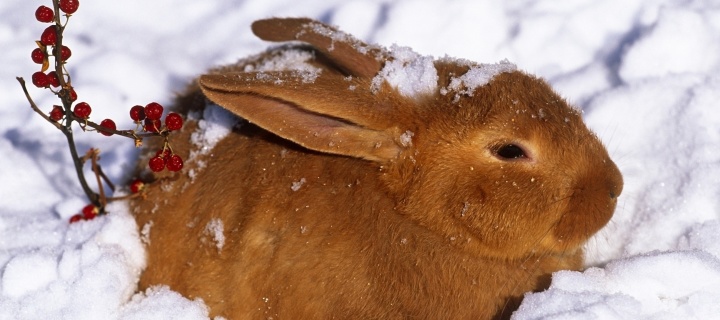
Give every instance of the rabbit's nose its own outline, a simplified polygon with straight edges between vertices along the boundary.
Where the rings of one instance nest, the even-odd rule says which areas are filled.
[[[623,184],[624,186],[622,175],[615,163],[610,160],[605,160],[608,165],[608,171],[606,185],[609,190],[609,194],[611,199],[615,199],[621,194],[623,189]]]

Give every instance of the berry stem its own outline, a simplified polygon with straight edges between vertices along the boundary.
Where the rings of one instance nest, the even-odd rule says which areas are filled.
[[[115,191],[115,186],[103,171],[101,166],[98,162],[100,158],[100,150],[93,148],[91,148],[81,159],[83,163],[89,160],[92,162],[92,169],[94,173],[106,183],[107,183],[109,188],[113,191]]]
[[[110,133],[125,137],[130,138],[134,140],[141,140],[147,137],[168,136],[168,132],[163,131],[158,133],[138,133],[133,130],[114,130],[110,128],[102,126],[92,121],[80,118],[76,116],[72,112],[65,118],[81,123],[85,126],[88,126],[98,131]]]
[[[55,19],[56,43],[53,47],[52,53],[55,57],[55,70],[59,77],[60,83],[60,88],[66,88],[68,84],[66,82],[63,75],[65,74],[63,71],[64,63],[60,57],[60,52],[63,45],[63,39],[62,35],[65,27],[61,23],[61,18],[59,7],[59,1],[53,0],[53,8],[55,15]],[[66,24],[69,19],[66,16]],[[69,109],[67,104],[65,109]],[[63,103],[65,103],[65,99],[63,98]]]
[[[99,169],[98,160],[99,154],[99,150],[92,148],[87,152],[86,157],[91,158],[91,166],[92,170],[95,174],[99,192],[99,196],[100,208],[104,208],[107,204],[107,200],[101,178],[101,169]]]
[[[89,186],[85,177],[83,170],[82,171],[83,164],[78,155],[77,149],[74,142],[74,139],[71,128],[68,126],[66,130],[62,130],[67,139],[72,159],[80,182],[84,192],[90,201],[101,209],[101,213],[105,207],[100,205],[101,196],[94,192]]]
[[[120,196],[108,197],[107,200],[109,202],[121,200],[125,200],[132,199],[140,197],[145,197],[145,194],[141,192],[142,193],[131,193],[126,195]]]

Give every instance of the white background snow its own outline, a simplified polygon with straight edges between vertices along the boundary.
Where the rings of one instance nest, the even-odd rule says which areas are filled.
[[[507,58],[520,68],[547,78],[562,95],[584,110],[587,123],[600,135],[624,175],[626,185],[613,221],[588,243],[588,271],[556,273],[550,290],[529,295],[514,318],[523,319],[720,319],[720,44],[720,3],[709,1],[570,0],[512,1],[472,0],[441,1],[255,0],[82,1],[68,28],[65,42],[74,52],[68,63],[80,99],[93,105],[93,119],[114,118],[122,129],[132,127],[127,112],[132,105],[157,101],[167,105],[186,82],[209,67],[227,63],[263,49],[267,45],[251,35],[249,25],[253,20],[273,16],[309,16],[334,24],[360,38],[387,46],[408,46],[422,54],[459,57],[492,64]],[[29,77],[37,68],[29,56],[45,25],[34,20],[34,9],[50,0],[3,0],[0,4],[0,274],[0,319],[204,319],[208,313],[200,301],[191,301],[164,287],[134,296],[136,280],[144,264],[142,247],[134,222],[123,203],[113,204],[107,217],[68,226],[67,219],[86,204],[71,167],[63,135],[31,111],[14,77]],[[125,180],[137,154],[130,140],[80,132],[77,137],[81,152],[94,145],[103,151],[102,165],[114,181]],[[41,108],[49,110],[55,99],[44,90],[30,89]]]

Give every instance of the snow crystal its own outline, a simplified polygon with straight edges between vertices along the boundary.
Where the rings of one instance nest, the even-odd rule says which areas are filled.
[[[313,32],[322,35],[326,36],[332,40],[330,45],[331,46],[327,48],[329,52],[334,50],[334,44],[336,41],[350,43],[355,40],[353,37],[341,31],[332,29],[324,25],[319,23],[312,22],[305,25],[307,27]],[[296,36],[298,37],[307,31],[303,30]]]
[[[256,63],[249,64],[244,67],[244,72],[267,72],[274,71],[301,70],[315,72],[321,70],[308,62],[312,61],[315,58],[312,52],[306,50],[288,49],[278,51],[272,51],[273,54],[268,56],[262,55],[263,59]],[[278,47],[282,49],[286,47]]]
[[[279,85],[283,84],[286,79],[281,77],[276,73],[270,72],[283,71],[290,71],[290,73],[284,73],[284,75],[289,75],[294,78],[299,79],[303,83],[313,83],[322,72],[322,69],[308,63],[314,59],[314,54],[306,50],[302,50],[289,48],[283,46],[281,51],[273,51],[267,56],[263,55],[255,57],[262,57],[259,62],[253,63],[248,63],[244,68],[245,73],[256,72],[255,79],[260,81],[271,82]]]
[[[292,181],[291,190],[293,191],[297,191],[305,184],[306,180],[305,178],[301,178],[299,181],[293,182]]]
[[[152,220],[144,225],[140,231],[141,241],[146,244],[150,245],[150,233],[151,229],[154,224]]]
[[[224,229],[224,225],[222,221],[218,218],[214,218],[209,221],[204,230],[204,233],[212,237],[216,244],[219,253],[221,252],[223,247],[225,243]]]
[[[213,149],[215,145],[231,132],[240,119],[230,112],[217,105],[209,102],[203,112],[203,119],[199,121],[197,130],[192,133],[190,140],[196,148],[192,150],[188,161],[194,161],[198,156],[207,154]]]
[[[349,34],[339,30],[334,30],[339,28],[332,29],[322,24],[314,22],[309,22],[304,27],[309,29],[313,32],[327,37],[331,39],[331,43],[327,50],[332,51],[334,50],[334,46],[336,42],[341,42],[346,43],[350,45],[361,54],[366,54],[375,46],[367,44],[360,41],[353,36]],[[307,31],[303,30],[296,36],[298,37]]]
[[[405,133],[401,134],[400,138],[400,142],[403,147],[408,147],[412,145],[412,138],[414,135],[413,131],[407,130]]]
[[[481,64],[470,68],[466,73],[459,77],[453,77],[448,85],[447,90],[457,92],[462,95],[471,96],[473,91],[477,88],[485,85],[493,79],[496,75],[507,72],[511,72],[517,70],[517,66],[507,60],[503,60],[495,64]]]
[[[297,70],[292,70],[285,72],[281,74],[275,73],[256,73],[254,80],[261,82],[267,82],[272,83],[276,85],[284,85],[289,78],[299,79],[301,83],[314,83],[319,76],[323,70],[319,69],[315,71]]]
[[[386,82],[403,96],[413,98],[433,94],[437,91],[437,87],[439,76],[434,64],[434,59],[430,56],[422,56],[407,47],[401,47],[394,44],[391,48],[391,60],[387,62],[377,76],[372,79],[371,87],[371,91],[375,93],[379,92],[383,83]]]

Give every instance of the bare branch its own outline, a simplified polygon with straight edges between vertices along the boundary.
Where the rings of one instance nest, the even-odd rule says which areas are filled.
[[[26,87],[26,83],[22,77],[16,77],[16,78],[20,84],[27,99],[32,109],[46,120],[52,124],[58,129],[62,131],[63,127],[56,121],[52,120],[50,117],[40,110],[31,97]]]

